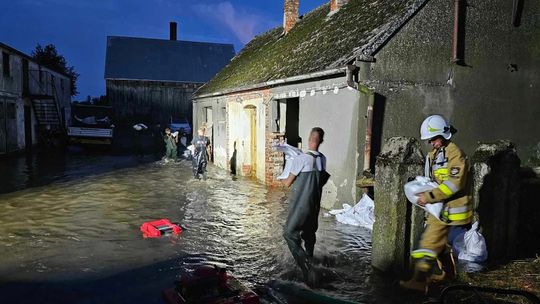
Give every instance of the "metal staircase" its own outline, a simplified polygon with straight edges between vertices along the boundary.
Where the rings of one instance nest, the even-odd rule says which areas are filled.
[[[47,71],[39,70],[33,70],[28,72],[32,83],[28,85],[27,94],[31,102],[39,129],[44,129],[49,130],[56,134],[60,134],[65,135],[66,131],[63,123],[59,103],[58,105],[57,93],[53,75]]]

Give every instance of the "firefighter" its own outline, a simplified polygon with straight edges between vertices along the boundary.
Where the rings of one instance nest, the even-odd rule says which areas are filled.
[[[451,140],[453,129],[441,115],[433,115],[426,118],[420,127],[421,139],[426,140],[433,148],[426,159],[425,174],[438,184],[437,188],[419,194],[418,204],[424,206],[431,203],[443,202],[444,206],[440,216],[440,220],[432,215],[428,215],[426,228],[422,235],[418,249],[410,253],[415,265],[413,277],[408,281],[401,281],[400,284],[403,288],[420,291],[425,293],[430,282],[442,280],[455,274],[455,268],[453,268],[453,260],[447,246],[449,230],[453,227],[470,224],[473,214],[469,187],[467,182],[468,166],[466,156]],[[448,267],[440,262],[445,260],[451,263]]]

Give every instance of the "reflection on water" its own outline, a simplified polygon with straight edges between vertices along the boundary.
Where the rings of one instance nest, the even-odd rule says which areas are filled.
[[[153,162],[98,174],[78,174],[76,179],[66,175],[50,184],[0,195],[0,244],[2,255],[0,262],[0,281],[7,283],[12,292],[25,290],[33,282],[39,282],[38,295],[55,291],[57,302],[72,295],[66,291],[68,285],[82,297],[76,303],[91,303],[100,300],[111,303],[119,303],[133,296],[141,303],[159,303],[159,290],[170,286],[183,268],[196,266],[209,261],[227,266],[233,274],[251,287],[260,286],[273,278],[297,279],[290,271],[294,264],[281,235],[286,211],[285,193],[267,188],[250,180],[233,180],[224,172],[212,167],[207,182],[192,180],[188,162],[162,164]],[[370,302],[370,233],[363,228],[336,224],[333,218],[321,218],[315,255],[322,258],[324,267],[333,275],[322,291],[343,298]],[[139,230],[140,223],[165,217],[182,224],[186,229],[180,236],[157,239],[143,239]],[[93,161],[105,167],[120,166],[130,161],[104,158]],[[69,163],[65,171],[74,170]]]

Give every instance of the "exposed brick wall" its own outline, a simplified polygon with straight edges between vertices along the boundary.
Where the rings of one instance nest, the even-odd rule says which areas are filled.
[[[282,186],[282,183],[275,178],[280,175],[283,170],[284,160],[283,153],[279,152],[273,151],[271,146],[274,141],[278,141],[283,138],[283,135],[269,132],[266,132],[266,149],[265,153],[266,157],[266,161],[265,184],[269,186]]]
[[[293,28],[296,23],[298,19],[299,9],[299,0],[285,0],[284,3],[284,17],[283,24],[284,32],[287,33]]]

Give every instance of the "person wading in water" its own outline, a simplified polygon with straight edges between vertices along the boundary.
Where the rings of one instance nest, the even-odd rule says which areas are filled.
[[[194,147],[192,162],[193,173],[195,179],[199,179],[202,174],[204,181],[207,178],[206,173],[206,169],[208,161],[209,156],[210,142],[209,138],[205,136],[205,131],[201,127],[198,131],[198,135],[194,137],[191,143]]]
[[[293,159],[292,166],[288,178],[283,181],[287,187],[292,187],[289,196],[289,210],[283,233],[285,239],[293,257],[302,271],[306,283],[311,286],[315,284],[316,279],[315,274],[312,270],[312,262],[316,237],[316,232],[318,228],[318,216],[320,208],[322,189],[328,180],[330,176],[326,171],[326,157],[318,151],[320,145],[324,139],[324,130],[315,126],[310,133],[308,143],[308,152],[298,156]],[[304,242],[304,247],[302,247],[302,239]]]

